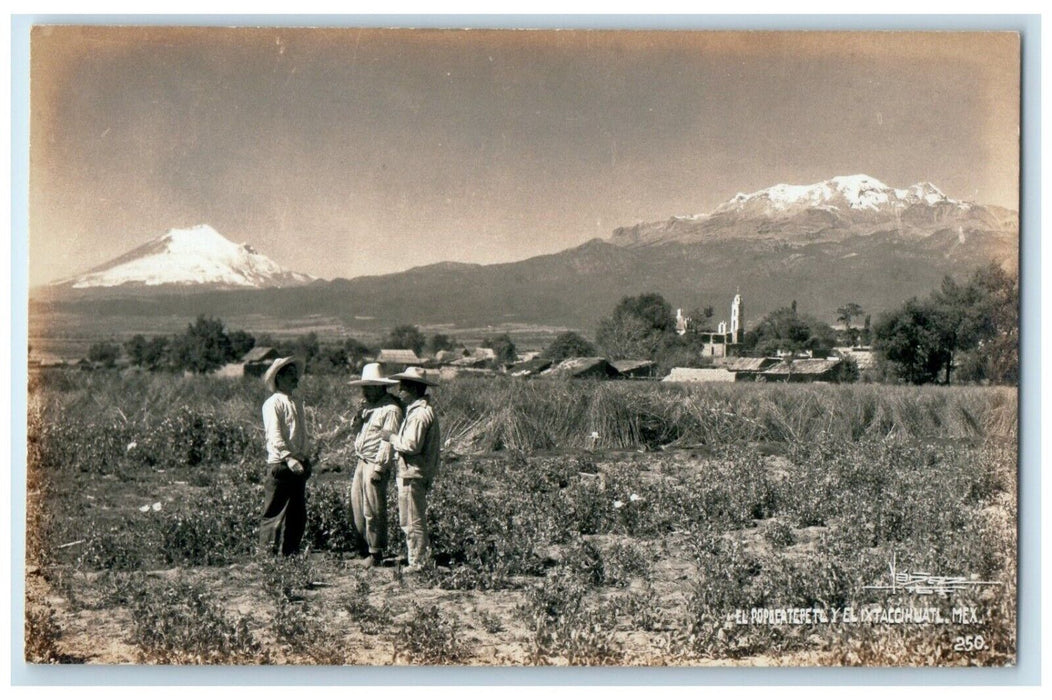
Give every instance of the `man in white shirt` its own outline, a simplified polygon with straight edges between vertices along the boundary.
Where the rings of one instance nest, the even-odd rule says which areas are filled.
[[[267,470],[264,482],[265,500],[260,529],[260,546],[265,551],[289,556],[298,552],[305,529],[307,517],[306,509],[305,484],[311,473],[305,416],[301,400],[291,395],[299,385],[300,367],[295,357],[283,357],[275,360],[264,375],[264,381],[272,394],[261,406],[266,438]]]

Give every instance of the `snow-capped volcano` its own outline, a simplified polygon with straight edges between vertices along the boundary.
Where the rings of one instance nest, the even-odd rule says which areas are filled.
[[[286,270],[270,259],[258,253],[247,244],[238,245],[227,239],[209,225],[199,225],[188,229],[172,229],[160,237],[81,275],[52,283],[56,286],[67,286],[76,289],[130,287],[156,287],[172,285],[222,289],[286,287],[307,284],[315,279],[311,276]]]
[[[740,193],[730,200],[718,206],[711,214],[736,211],[741,212],[756,208],[768,213],[788,213],[814,207],[833,207],[851,210],[902,210],[918,204],[964,206],[961,202],[949,198],[930,182],[917,183],[906,189],[895,189],[868,175],[860,174],[849,176],[838,176],[824,182],[800,186],[781,184],[750,194]]]
[[[689,243],[711,240],[762,238],[783,241],[791,244],[842,240],[851,236],[888,233],[907,238],[922,238],[943,230],[954,230],[964,241],[970,232],[1017,230],[1018,222],[1014,212],[949,198],[935,185],[924,181],[902,189],[891,187],[870,175],[859,174],[837,177],[810,185],[779,184],[753,193],[740,193],[706,213],[688,216],[676,216],[664,221],[639,224],[615,230],[610,242],[618,245],[634,247],[674,242]]]

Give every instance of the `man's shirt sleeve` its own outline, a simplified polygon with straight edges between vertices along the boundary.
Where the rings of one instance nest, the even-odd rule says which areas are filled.
[[[283,430],[285,419],[281,405],[276,401],[268,401],[263,406],[262,412],[269,455],[275,455],[283,461],[288,458],[291,454],[287,444]]]
[[[433,420],[433,415],[430,410],[415,410],[407,417],[400,433],[393,434],[390,439],[393,447],[397,452],[406,455],[416,455],[422,452],[427,432]]]

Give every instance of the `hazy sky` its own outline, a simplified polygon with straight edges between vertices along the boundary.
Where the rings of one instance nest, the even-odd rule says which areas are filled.
[[[247,242],[285,267],[327,278],[383,273],[443,260],[490,263],[552,252],[610,233],[618,226],[707,211],[734,195],[783,182],[802,184],[863,172],[899,188],[929,180],[951,197],[1018,209],[1019,43],[1015,33],[775,33],[420,30],[37,27],[31,45],[30,284],[39,284],[88,269],[172,229],[207,223],[235,242]]]

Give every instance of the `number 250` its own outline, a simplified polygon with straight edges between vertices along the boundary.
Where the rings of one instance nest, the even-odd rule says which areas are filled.
[[[955,638],[953,647],[954,651],[975,651],[985,649],[986,647],[985,639],[980,635],[968,635],[964,636],[959,636]]]

